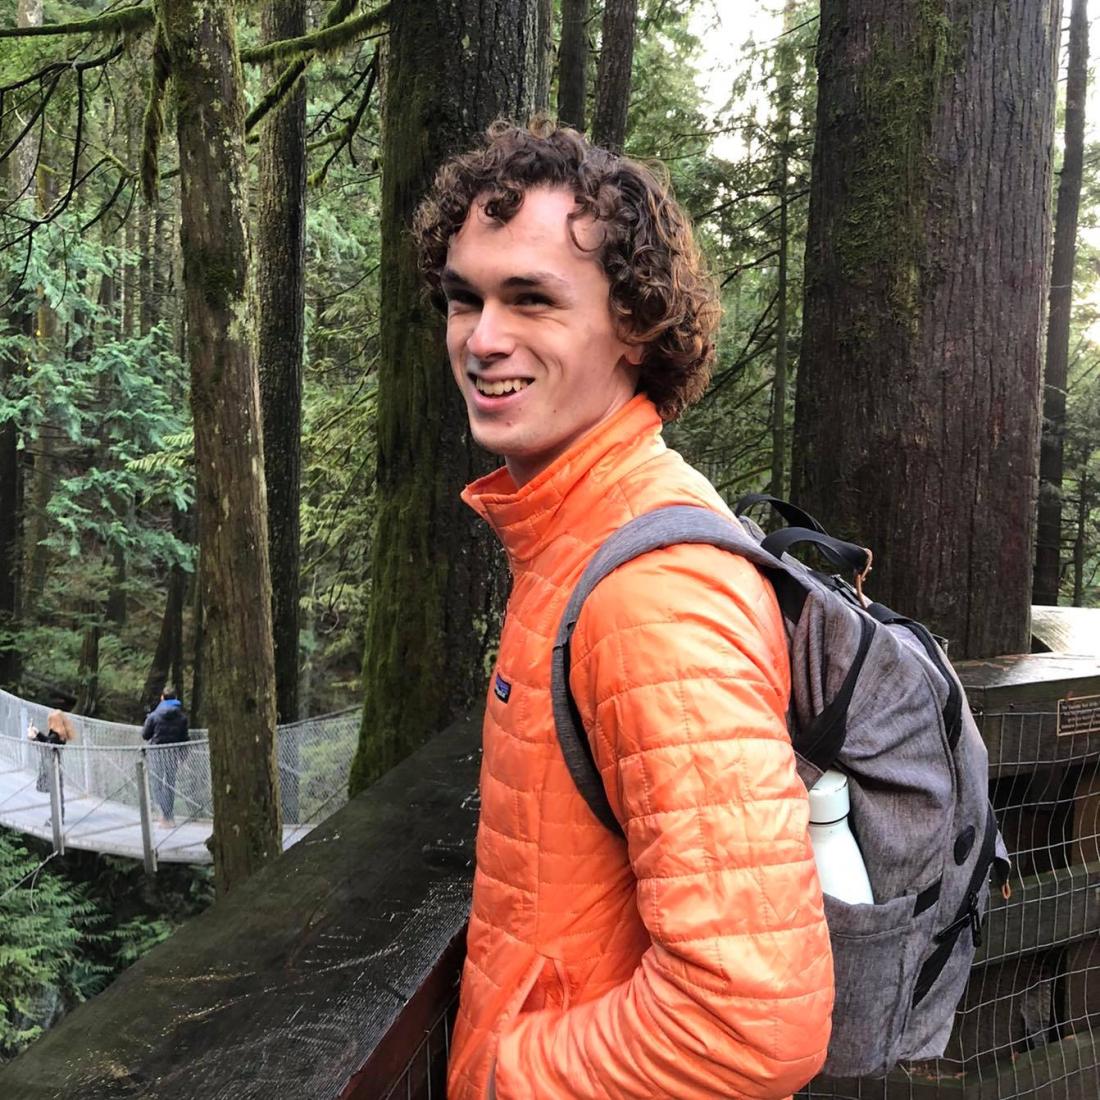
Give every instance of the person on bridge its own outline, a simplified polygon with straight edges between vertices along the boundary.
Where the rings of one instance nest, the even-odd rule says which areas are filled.
[[[782,620],[771,585],[746,561],[707,545],[677,545],[646,554],[612,573],[585,602],[572,640],[570,685],[623,839],[597,820],[573,782],[556,737],[550,689],[552,643],[569,594],[599,545],[631,518],[665,505],[688,504],[730,514],[718,491],[662,441],[661,427],[702,394],[709,374],[719,307],[684,214],[654,170],[597,148],[570,129],[539,120],[527,128],[496,122],[482,147],[445,163],[414,221],[422,268],[435,302],[446,310],[446,345],[475,441],[504,460],[504,467],[468,486],[463,497],[492,527],[508,554],[513,583],[485,712],[476,862],[467,949],[448,1075],[448,1100],[700,1100],[786,1097],[814,1076],[825,1060],[834,990],[830,944],[808,831],[808,803],[785,725],[791,677]]]
[[[47,728],[44,733],[31,723],[28,727],[28,738],[35,741],[55,745],[67,745],[75,739],[75,730],[69,717],[60,710],[54,709],[47,714]],[[39,764],[36,790],[40,792],[48,792],[50,788],[49,773],[49,757],[46,750],[40,750]],[[64,796],[63,773],[59,770],[61,817],[64,822]],[[51,824],[50,818],[45,824]]]
[[[143,728],[142,737],[156,747],[156,751],[149,753],[152,798],[159,811],[158,826],[165,828],[175,828],[174,813],[177,774],[181,758],[186,750],[182,746],[190,739],[187,716],[175,689],[168,687],[163,692],[158,706],[147,715]]]

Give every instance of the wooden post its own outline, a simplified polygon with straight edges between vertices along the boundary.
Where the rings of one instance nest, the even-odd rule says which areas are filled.
[[[61,760],[60,747],[55,745],[51,747],[49,758],[49,769],[51,812],[52,838],[54,852],[59,855],[64,854],[64,836],[62,816],[63,810],[61,782]]]
[[[153,842],[148,777],[146,762],[146,747],[142,748],[135,767],[139,800],[144,866],[147,874],[152,875],[157,872],[157,858],[155,846]]]

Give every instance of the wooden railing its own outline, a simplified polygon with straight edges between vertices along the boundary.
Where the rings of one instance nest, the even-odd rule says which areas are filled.
[[[479,755],[479,717],[446,730],[325,822],[279,859],[182,928],[0,1071],[0,1097],[21,1100],[102,1100],[146,1096],[162,1100],[195,1100],[213,1096],[296,1100],[441,1098],[446,1034],[442,1018],[454,1000],[468,911]]]
[[[463,952],[476,813],[479,720],[475,718],[442,733],[272,865],[185,927],[6,1067],[0,1068],[0,1096],[31,1100],[106,1100],[141,1095],[173,1100],[218,1096],[340,1100],[444,1100],[448,1040]],[[1049,656],[986,662],[963,671],[991,751],[991,786],[998,818],[1017,859],[1011,900],[994,900],[972,979],[945,1059],[905,1067],[885,1079],[842,1082],[817,1079],[800,1096],[852,1100],[1097,1100],[1100,1090],[1100,901],[1100,729],[1058,721],[1059,699],[1100,694],[1100,661]]]

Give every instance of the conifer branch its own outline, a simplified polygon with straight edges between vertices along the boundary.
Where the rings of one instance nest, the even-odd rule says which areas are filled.
[[[165,92],[171,73],[171,60],[167,39],[162,25],[158,23],[152,58],[153,67],[147,104],[143,122],[143,135],[141,176],[142,192],[147,202],[155,203],[159,174],[158,161],[160,142],[164,126],[163,105]]]
[[[309,55],[298,58],[285,67],[275,82],[245,119],[245,132],[248,133],[273,109],[286,97],[302,75],[313,55],[311,51]]]
[[[297,57],[284,68],[272,86],[246,118],[245,130],[248,134],[262,119],[287,96],[318,51],[312,47]],[[330,9],[317,33],[340,27],[344,25],[359,0],[337,0]],[[287,43],[302,42],[302,37],[273,43],[258,48],[262,51],[270,46],[280,46]],[[251,54],[257,51],[244,51],[241,55],[242,61],[251,60]],[[383,13],[385,9],[380,9],[370,14],[372,19]]]
[[[331,26],[324,26],[306,35],[274,42],[240,52],[240,60],[244,63],[257,63],[288,58],[294,58],[307,53],[324,54],[340,48],[358,37],[377,37],[387,32],[390,9],[388,3],[375,10],[351,19],[345,19]]]
[[[69,35],[73,34],[114,32],[121,33],[142,31],[153,25],[155,17],[152,8],[142,5],[134,5],[85,20],[66,23],[0,29],[0,38]]]

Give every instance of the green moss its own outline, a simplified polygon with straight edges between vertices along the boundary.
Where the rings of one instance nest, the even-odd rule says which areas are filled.
[[[966,26],[951,21],[936,0],[924,0],[917,6],[915,34],[900,42],[887,33],[872,43],[870,56],[859,75],[854,110],[860,121],[860,133],[852,138],[846,174],[846,217],[834,243],[840,276],[854,285],[874,289],[879,304],[884,296],[897,321],[907,326],[916,323],[925,271],[926,216],[933,183],[934,165],[929,152],[932,124],[951,73],[960,65]]]

